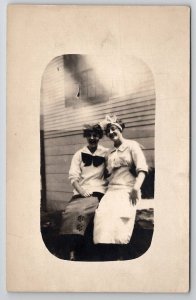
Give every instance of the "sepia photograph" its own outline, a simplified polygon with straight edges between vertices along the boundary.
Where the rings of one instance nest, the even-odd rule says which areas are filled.
[[[68,54],[56,57],[48,64],[43,74],[41,86],[40,136],[41,156],[41,229],[43,241],[50,252],[59,258],[67,260],[102,261],[134,259],[144,254],[150,246],[152,241],[154,224],[154,184],[155,172],[154,153],[156,92],[153,75],[150,69],[142,59],[131,56],[96,56],[73,54]]]

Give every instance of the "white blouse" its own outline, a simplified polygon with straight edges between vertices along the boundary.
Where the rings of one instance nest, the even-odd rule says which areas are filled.
[[[137,174],[141,171],[148,172],[148,168],[145,157],[140,145],[136,141],[123,139],[125,140],[123,142],[118,149],[114,147],[109,150],[107,160],[107,168],[110,175],[109,179],[108,177],[109,183],[109,190],[113,189],[126,188],[130,189],[134,185],[136,178]]]
[[[72,184],[74,181],[78,181],[80,185],[84,189],[89,192],[96,192],[105,193],[106,187],[106,181],[104,178],[104,173],[106,165],[105,164],[105,158],[107,154],[108,149],[98,144],[97,150],[92,154],[86,146],[76,152],[73,157],[72,160],[69,172],[69,178]],[[74,189],[73,194],[74,192],[75,195],[79,193]],[[87,159],[87,162],[84,161]]]

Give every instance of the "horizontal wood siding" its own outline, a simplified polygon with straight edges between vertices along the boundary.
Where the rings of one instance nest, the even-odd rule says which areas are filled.
[[[98,121],[103,119],[105,115],[111,113],[115,113],[119,118],[123,119],[126,123],[127,127],[139,126],[143,125],[154,124],[155,106],[155,93],[151,90],[147,90],[146,93],[148,95],[139,95],[136,99],[134,94],[131,98],[131,95],[123,97],[116,99],[111,99],[106,103],[98,104],[90,106],[90,105],[87,106],[82,103],[77,105],[75,108],[71,108],[61,107],[54,113],[45,112],[44,119],[44,125],[45,137],[50,137],[53,131],[56,137],[59,130],[70,135],[69,133],[75,131],[80,130],[84,123],[92,122],[96,119]]]
[[[153,79],[146,72],[146,79],[140,85],[140,89],[136,92],[114,97],[110,97],[102,102],[92,103],[83,101],[83,99],[73,99],[72,106],[66,107],[65,100],[66,90],[64,86],[66,76],[62,57],[58,57],[50,63],[43,76],[41,92],[41,128],[44,132],[45,173],[46,177],[46,194],[47,208],[50,210],[62,209],[70,199],[72,195],[72,187],[68,179],[68,174],[73,154],[85,144],[85,140],[82,136],[82,128],[83,124],[101,120],[109,113],[114,113],[125,122],[126,126],[124,133],[124,137],[138,141],[143,147],[146,158],[149,166],[154,168],[154,140],[155,134],[154,130],[155,126],[155,92]],[[111,142],[105,137],[99,142],[106,147],[112,147]]]

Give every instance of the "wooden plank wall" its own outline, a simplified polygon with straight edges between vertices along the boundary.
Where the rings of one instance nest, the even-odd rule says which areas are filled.
[[[154,145],[155,107],[155,93],[153,79],[148,77],[139,91],[123,96],[112,98],[107,102],[90,105],[80,100],[71,107],[65,107],[63,82],[64,72],[53,72],[59,68],[63,70],[63,62],[62,57],[58,57],[50,66],[48,72],[48,77],[44,76],[42,84],[42,102],[41,111],[44,136],[45,169],[46,187],[46,198],[47,210],[56,210],[63,209],[72,195],[72,187],[68,179],[68,172],[73,154],[85,144],[85,140],[82,136],[81,128],[83,124],[96,120],[97,121],[102,120],[107,113],[114,113],[125,122],[126,126],[124,133],[125,138],[135,139],[143,146],[149,167],[154,167]],[[106,147],[112,146],[111,142],[105,137],[99,142]],[[53,80],[55,84],[51,87]]]

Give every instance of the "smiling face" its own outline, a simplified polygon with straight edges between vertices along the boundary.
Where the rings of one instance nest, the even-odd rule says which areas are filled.
[[[122,134],[120,130],[117,126],[113,124],[109,124],[107,127],[106,132],[106,136],[110,138],[113,142],[121,141],[122,139]]]
[[[92,147],[97,147],[100,137],[99,134],[93,131],[89,131],[87,135],[86,133],[86,138],[89,146]]]

